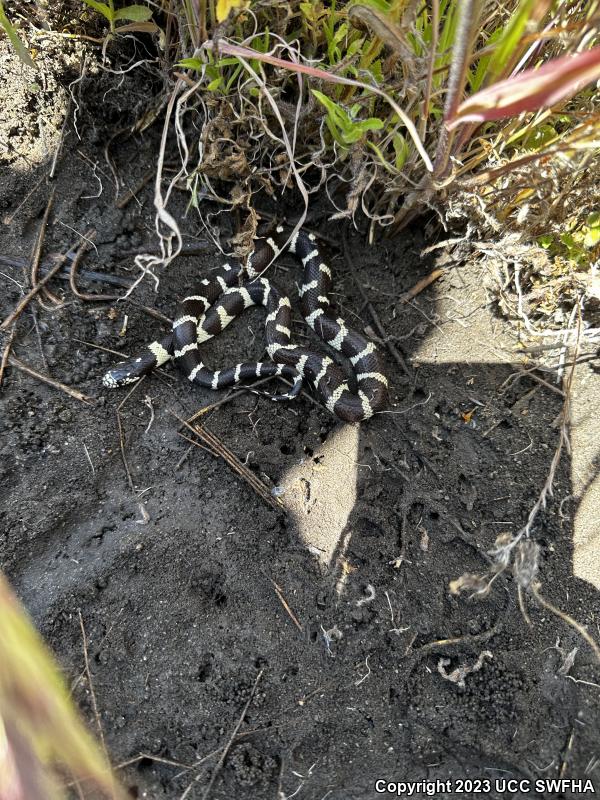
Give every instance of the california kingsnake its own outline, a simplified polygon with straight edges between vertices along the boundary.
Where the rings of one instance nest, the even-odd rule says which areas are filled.
[[[342,318],[332,316],[328,295],[332,282],[331,270],[322,261],[313,235],[301,231],[290,238],[280,226],[275,236],[256,240],[256,247],[244,268],[238,261],[224,264],[214,278],[202,280],[199,291],[183,299],[170,334],[148,345],[140,355],[118,364],[104,376],[103,385],[112,388],[132,382],[172,359],[190,380],[214,391],[260,377],[280,376],[294,381],[289,393],[272,396],[276,401],[297,397],[304,377],[315,387],[328,409],[339,418],[348,422],[359,422],[384,409],[388,404],[387,383],[375,345],[347,326]],[[225,370],[213,370],[203,364],[198,346],[222,332],[226,326],[252,304],[267,307],[266,328],[267,351],[272,361],[242,363]],[[349,358],[356,376],[357,392],[351,389],[343,371],[332,359],[291,343],[291,307],[289,298],[283,295],[261,274],[276,256],[287,249],[300,260],[304,270],[302,284],[299,289],[302,313],[309,326],[328,344]]]

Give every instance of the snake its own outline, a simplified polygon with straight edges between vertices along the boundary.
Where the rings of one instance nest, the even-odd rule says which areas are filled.
[[[202,279],[198,288],[180,303],[169,334],[148,344],[139,354],[112,367],[103,377],[104,387],[113,388],[131,383],[171,360],[191,382],[214,391],[261,378],[280,376],[292,384],[286,393],[268,395],[274,400],[291,400],[297,397],[305,381],[309,383],[328,410],[338,418],[348,423],[358,423],[385,409],[388,404],[388,381],[384,373],[381,356],[373,342],[347,325],[344,319],[333,313],[329,296],[333,281],[331,270],[323,260],[314,235],[301,229],[292,234],[280,225],[271,236],[253,239],[254,248],[244,264],[237,260],[225,263],[209,278]],[[200,346],[220,333],[247,308],[254,305],[267,307],[265,327],[268,360],[239,363],[223,370],[213,370],[203,362]],[[290,299],[262,274],[281,253],[288,251],[302,264],[302,282],[298,284],[301,312],[307,324],[325,343],[345,356],[350,362],[354,375],[355,389],[351,386],[342,368],[331,358],[292,342],[291,331],[292,310]]]

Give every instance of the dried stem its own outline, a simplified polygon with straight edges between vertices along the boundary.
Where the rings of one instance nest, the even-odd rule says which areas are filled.
[[[469,63],[469,57],[472,52],[474,40],[478,29],[481,12],[481,0],[463,0],[458,6],[460,16],[457,28],[449,76],[444,109],[444,119],[452,119],[463,95]],[[448,131],[445,126],[441,126],[437,149],[434,161],[434,177],[438,179],[444,177],[447,171],[454,133]]]
[[[66,259],[66,255],[62,255],[57,260],[53,267],[40,280],[21,300],[13,311],[0,325],[0,330],[6,330],[20,315],[30,302],[62,267]]]
[[[264,671],[262,668],[257,676],[247,701],[227,743],[224,748],[212,774],[208,784],[202,796],[202,800],[207,800],[217,777],[224,764],[228,754],[235,739],[244,720],[249,707],[254,698],[257,688]]]
[[[91,405],[94,399],[87,396],[49,377],[38,372],[18,359],[13,355],[8,355],[8,363],[17,368],[21,371],[40,381],[69,395],[75,399],[86,404]]]
[[[555,606],[539,593],[540,585],[536,584],[530,587],[531,593],[540,604],[554,615],[561,619],[579,633],[591,647],[598,662],[600,663],[600,648],[596,642],[584,626],[568,614]]]
[[[220,456],[250,486],[267,504],[280,513],[285,512],[285,508],[279,499],[272,496],[268,488],[211,432],[204,427],[194,426],[174,413],[170,412],[178,421],[206,444],[213,455]],[[182,437],[191,442],[187,437]],[[198,442],[194,442],[198,447]]]
[[[55,187],[53,187],[50,192],[42,220],[39,227],[31,258],[30,275],[31,286],[35,286],[38,282],[38,270],[41,258],[44,240],[49,218],[53,204],[55,193]],[[47,299],[57,306],[61,304],[61,300],[46,287],[44,287],[43,292]]]

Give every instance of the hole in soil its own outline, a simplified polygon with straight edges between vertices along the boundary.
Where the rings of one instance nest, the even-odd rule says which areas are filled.
[[[154,763],[152,759],[147,757],[142,757],[139,761],[137,765],[137,770],[142,771],[150,768]]]
[[[440,516],[438,511],[430,511],[429,514],[429,518],[433,520],[438,520]]]
[[[414,525],[418,523],[422,517],[423,513],[424,507],[422,503],[417,502],[412,504],[409,510],[407,515],[407,519],[409,523]]]
[[[212,664],[213,654],[209,652],[203,659],[200,664],[198,668],[198,672],[197,677],[199,682],[203,683],[207,681],[210,676],[212,672]]]
[[[314,450],[311,448],[307,446],[304,447],[304,452],[307,456],[312,457],[314,454]]]
[[[293,455],[296,449],[294,444],[285,444],[280,447],[280,452],[285,455]]]

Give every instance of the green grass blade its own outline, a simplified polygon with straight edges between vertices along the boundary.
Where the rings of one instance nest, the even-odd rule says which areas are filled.
[[[0,25],[4,30],[20,60],[25,64],[35,69],[35,64],[30,55],[28,50],[19,37],[15,29],[5,14],[2,2],[0,2]]]
[[[97,0],[82,0],[85,4],[92,8],[103,16],[112,24],[114,21],[114,13],[109,6]]]
[[[508,64],[512,62],[517,52],[518,46],[532,13],[539,4],[539,0],[521,0],[517,9],[510,17],[503,31],[502,35],[498,38],[496,48],[489,61],[487,72],[487,80],[491,82],[497,80],[504,72]]]

